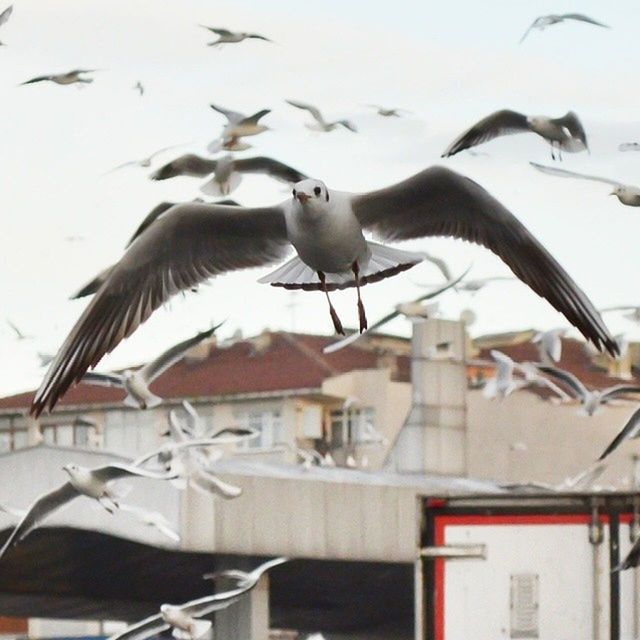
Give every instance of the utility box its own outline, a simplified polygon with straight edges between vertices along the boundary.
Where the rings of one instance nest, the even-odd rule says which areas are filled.
[[[420,546],[417,562],[416,640],[499,640],[522,639],[559,640],[632,640],[640,637],[640,600],[638,570],[612,571],[630,550],[638,519],[639,495],[622,493],[513,495],[444,499],[424,498],[421,503]]]

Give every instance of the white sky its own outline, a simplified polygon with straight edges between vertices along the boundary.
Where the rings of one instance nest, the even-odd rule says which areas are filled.
[[[16,0],[12,18],[0,31],[0,104],[2,233],[0,237],[2,313],[36,339],[18,343],[6,323],[0,321],[0,394],[36,387],[43,373],[37,369],[36,351],[55,352],[86,303],[66,299],[72,291],[119,256],[125,242],[146,212],[163,199],[188,200],[198,195],[199,179],[181,178],[159,183],[146,180],[147,170],[133,168],[102,177],[109,168],[171,144],[193,141],[190,150],[202,152],[224,121],[207,107],[210,102],[247,112],[272,108],[265,122],[274,130],[250,140],[255,146],[243,155],[268,154],[324,181],[333,188],[355,191],[380,188],[439,161],[477,180],[503,202],[534,232],[599,306],[640,303],[637,287],[639,211],[619,204],[606,185],[557,179],[535,173],[527,161],[549,162],[549,147],[532,134],[491,141],[481,149],[491,155],[472,157],[464,153],[442,162],[438,155],[457,134],[494,109],[507,107],[535,114],[560,115],[572,108],[583,118],[593,153],[565,156],[564,167],[640,184],[640,153],[617,153],[619,142],[640,140],[637,26],[640,10],[637,1],[520,2],[513,0],[422,2],[325,1],[313,4],[298,1],[124,0]],[[220,277],[198,294],[176,299],[101,363],[105,369],[143,361],[174,342],[227,317],[222,338],[239,328],[249,335],[267,327],[291,329],[290,293],[255,283],[263,269]],[[473,333],[562,325],[562,317],[523,285],[507,283],[489,287],[475,296],[448,294],[440,299],[444,317],[457,317],[463,308],[472,307],[478,316]],[[422,292],[412,281],[438,282],[438,271],[426,265],[363,290],[370,320]],[[500,261],[483,249],[455,241],[425,240],[408,245],[443,256],[458,273],[473,261],[472,277],[508,273]],[[349,117],[361,132],[312,133],[303,127],[307,115],[283,103],[286,97],[318,104],[328,117]],[[329,334],[331,325],[322,294],[300,293],[296,299],[296,330]],[[538,14],[578,10],[614,27],[610,30],[579,24],[557,25],[516,44],[527,26]],[[233,196],[245,205],[274,203],[290,196],[281,183],[249,175]],[[79,67],[98,68],[94,83],[81,90],[49,84],[15,86],[30,77]],[[218,50],[204,46],[212,38],[196,23],[264,33],[278,44],[250,41]],[[381,119],[361,105],[372,102],[408,108],[413,114],[403,119]],[[356,325],[355,295],[349,290],[333,297],[346,326]],[[639,335],[627,321],[608,315],[611,331]],[[408,323],[399,319],[387,329],[408,334]],[[141,99],[131,86],[140,79],[147,91]],[[64,241],[70,235],[84,235],[82,243]]]

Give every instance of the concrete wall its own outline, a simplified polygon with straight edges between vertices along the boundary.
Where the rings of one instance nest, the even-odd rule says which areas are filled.
[[[581,471],[593,463],[619,431],[638,405],[629,403],[608,406],[592,417],[578,415],[576,405],[557,405],[524,391],[516,392],[502,401],[484,399],[480,391],[469,391],[468,396],[468,475],[473,477],[510,482],[541,481],[551,483],[559,483]],[[633,455],[640,455],[640,440],[626,442],[609,457],[606,471],[595,483],[601,485],[615,484],[618,488],[631,488],[633,479]]]

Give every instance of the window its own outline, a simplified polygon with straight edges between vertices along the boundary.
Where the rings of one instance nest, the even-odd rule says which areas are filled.
[[[23,426],[17,426],[14,418],[0,418],[0,453],[5,453],[14,450],[26,447],[28,443],[27,429]]]
[[[256,448],[271,448],[283,441],[283,436],[282,419],[280,410],[264,410],[256,409],[254,410],[242,410],[236,413],[236,417],[240,427],[245,428],[254,429],[259,432],[259,436],[241,441],[238,445],[239,449]]]
[[[42,426],[42,432],[44,441],[47,445],[65,447],[72,447],[74,446],[85,447],[89,446],[90,438],[90,434],[94,432],[96,426],[91,419],[81,416],[77,416],[70,422],[65,422],[57,424],[46,424]]]
[[[341,409],[332,411],[330,415],[331,421],[331,447],[338,448],[353,444],[365,443],[371,441],[371,433],[374,428],[375,416],[375,410],[370,407],[365,407],[361,408],[355,408]]]
[[[104,447],[109,450],[130,457],[134,457],[157,446],[158,442],[157,430],[153,421],[154,411],[138,411],[116,410],[107,412],[105,417],[104,432]]]

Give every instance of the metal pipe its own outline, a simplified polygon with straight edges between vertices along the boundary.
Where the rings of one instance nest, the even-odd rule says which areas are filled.
[[[601,573],[600,570],[600,547],[603,540],[603,528],[599,517],[597,505],[593,504],[592,507],[591,521],[589,527],[589,541],[592,547],[592,589],[593,593],[592,610],[592,636],[593,640],[600,640],[601,610],[602,610],[600,588]]]

